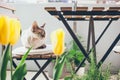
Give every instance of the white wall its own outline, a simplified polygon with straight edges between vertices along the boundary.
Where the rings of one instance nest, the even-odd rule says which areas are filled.
[[[50,44],[50,33],[56,29],[60,27],[64,28],[64,29],[66,33],[66,41],[67,41],[71,38],[69,34],[66,30],[63,24],[54,17],[49,14],[49,13],[44,10],[44,6],[56,6],[58,10],[60,6],[71,6],[72,8],[73,4],[66,4],[62,3],[56,4],[57,3],[52,4],[51,2],[51,4],[45,3],[47,4],[43,3],[45,4],[10,4],[12,5],[16,8],[16,12],[15,13],[19,18],[21,22],[22,26],[22,30],[26,29],[31,26],[32,22],[35,20],[40,24],[38,25],[42,25],[45,21],[46,24],[45,29],[47,32],[47,36],[46,43],[49,44]],[[107,31],[103,37],[97,45],[97,53],[98,61],[99,61],[111,44],[112,42],[118,34],[119,32],[120,34],[120,20],[116,21],[114,21],[110,26],[110,27]],[[116,54],[112,51],[109,56],[104,63],[104,66],[110,63],[112,64],[111,70],[116,72],[117,71],[120,69],[120,55],[118,54]],[[77,20],[77,32],[83,37],[84,41],[87,41],[87,37],[88,25],[89,25],[88,21],[84,21],[78,22]],[[108,21],[96,21],[95,24],[95,28],[96,34],[95,32],[96,40],[100,34],[105,27],[107,25]],[[32,61],[27,61],[27,66],[29,70],[36,70],[37,68]],[[18,44],[15,45],[15,47],[17,47],[21,46],[21,41],[19,41]],[[70,22],[68,23],[72,26],[73,25],[72,22]],[[119,41],[117,45],[120,45],[120,41]],[[40,61],[39,61],[42,65],[44,63]],[[86,43],[85,44],[86,46]]]
[[[65,29],[63,24],[57,20],[57,19],[52,16],[46,11],[44,10],[44,6],[55,6],[59,9],[60,6],[72,6],[72,4],[67,4],[67,5],[63,3],[59,4],[14,4],[15,9],[16,7],[16,11],[15,13],[19,18],[21,22],[22,26],[22,30],[26,29],[30,27],[31,27],[32,24],[35,19],[37,21],[39,25],[43,25],[43,23],[46,23],[45,29],[47,33],[46,42],[46,44],[50,44],[51,43],[50,40],[50,33],[56,29],[58,28],[62,28],[61,27]],[[28,66],[27,66],[29,70],[37,70],[39,69],[35,66],[33,61],[27,61]],[[17,45],[13,46],[16,47],[18,47],[22,45],[20,40]],[[66,36],[69,36],[68,32],[65,30],[66,32]],[[41,65],[42,64],[43,64],[44,61],[39,61]],[[66,37],[66,40],[69,40],[69,37]],[[71,22],[70,24],[72,24]]]

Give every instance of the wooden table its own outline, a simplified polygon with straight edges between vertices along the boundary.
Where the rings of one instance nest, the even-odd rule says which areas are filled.
[[[96,54],[96,46],[97,44],[100,40],[109,27],[112,22],[115,21],[119,21],[120,17],[120,7],[110,7],[107,9],[104,8],[106,7],[92,7],[92,8],[89,12],[88,7],[76,7],[76,10],[74,11],[73,12],[72,7],[60,7],[60,10],[57,10],[56,7],[45,7],[45,9],[51,16],[55,16],[58,20],[62,21],[62,22],[74,40],[77,44],[79,48],[82,52],[85,57],[76,70],[77,73],[78,70],[85,61],[87,58],[88,62],[90,62],[89,55],[93,48],[94,50],[93,55],[95,56],[94,58],[96,66],[99,68],[109,55],[112,50],[116,44],[117,44],[120,39],[120,33],[119,33],[111,44],[109,48],[101,59],[98,63],[97,65],[96,57],[97,59]],[[87,44],[87,50],[85,50],[85,49],[81,43],[78,39],[73,31],[67,21],[89,21],[88,37]],[[109,22],[106,27],[105,27],[96,41],[95,40],[94,22],[94,21],[109,21]],[[92,43],[92,47],[90,49],[90,43]],[[91,40],[93,41],[90,41]]]

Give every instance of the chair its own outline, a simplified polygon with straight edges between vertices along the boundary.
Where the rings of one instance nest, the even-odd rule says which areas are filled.
[[[45,49],[31,50],[29,54],[28,55],[27,59],[25,60],[30,60],[35,62],[36,65],[39,69],[37,73],[35,74],[31,80],[35,80],[39,75],[41,72],[43,74],[46,79],[46,80],[50,80],[49,79],[45,73],[44,70],[49,64],[54,58],[55,60],[55,55],[53,53],[51,49],[51,47],[52,46],[48,45],[47,46]],[[16,59],[17,60],[21,60],[22,57],[27,50],[27,49],[23,47],[18,47],[20,48],[13,49],[12,54],[13,52],[13,60]],[[38,60],[46,60],[46,62],[42,65],[44,66],[40,66],[39,62],[38,64]],[[13,65],[16,69],[17,66],[15,62],[16,61],[13,61]],[[24,80],[26,80],[25,77]]]

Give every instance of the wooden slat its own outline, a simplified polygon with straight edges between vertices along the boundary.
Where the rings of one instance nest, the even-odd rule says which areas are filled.
[[[51,58],[55,58],[56,56],[52,53],[49,53],[45,54],[39,54],[29,55],[28,54],[27,59],[33,59],[38,58],[42,59]],[[19,59],[20,57],[21,59],[23,55],[18,55],[20,54],[16,55],[13,55],[13,58]]]
[[[90,18],[90,16],[85,16],[85,18]]]
[[[89,16],[76,16],[73,18],[82,18],[89,19],[91,17]]]
[[[72,7],[61,7],[61,11],[72,11]],[[64,18],[72,18],[72,16],[68,15],[70,16],[66,15],[65,14]]]
[[[0,8],[2,8],[10,10],[15,11],[15,7],[14,9],[11,5],[10,7],[7,3],[0,3]]]
[[[57,18],[59,18],[59,16],[57,15],[54,16]]]
[[[56,11],[56,8],[54,7],[45,7],[45,10],[50,11]]]
[[[113,18],[113,16],[104,16],[104,18]]]
[[[90,18],[90,16],[84,16],[82,17],[86,19],[84,20],[89,20]]]
[[[75,18],[83,18],[83,16],[72,16]]]
[[[87,11],[88,9],[88,7],[78,7],[77,6],[76,11]]]
[[[120,18],[120,16],[112,16],[115,17]]]
[[[120,18],[120,16],[94,16],[94,18]]]
[[[72,18],[72,16],[69,16],[65,15],[64,18]]]
[[[72,11],[72,7],[61,7],[61,11]]]
[[[110,8],[106,11],[119,11],[120,9],[120,7],[108,7]]]
[[[106,8],[103,7],[93,7],[92,11],[102,11]]]
[[[120,16],[104,16],[104,18],[120,18]]]
[[[100,19],[98,18],[103,18],[105,17],[100,15],[99,16],[95,16],[92,18]]]

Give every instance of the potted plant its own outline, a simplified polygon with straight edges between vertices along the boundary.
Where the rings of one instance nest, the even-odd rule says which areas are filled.
[[[72,40],[70,41],[69,42],[65,44],[66,48],[63,54],[63,56],[66,55],[65,60],[66,58],[65,62],[62,72],[61,76],[59,77],[62,78],[63,78],[67,76],[72,75],[72,79],[74,77],[75,78],[79,76],[76,76],[76,74],[74,74],[75,70],[81,62],[83,60],[84,56],[83,54],[77,45],[74,40]],[[53,69],[55,65],[55,60],[54,60],[50,63],[49,67],[48,72],[49,77],[53,78],[53,74],[50,72],[53,72]],[[85,69],[85,62],[82,66],[77,72],[77,75],[81,76],[84,75]],[[81,36],[77,35],[78,39],[82,41],[83,44],[83,42]]]
[[[110,80],[110,66],[109,64],[103,73],[102,67],[100,67],[100,69],[96,66],[93,53],[93,49],[90,54],[90,59],[91,61],[90,66],[88,70],[84,76],[79,79],[82,80]]]
[[[94,57],[92,53],[92,51],[90,55],[90,59],[91,61],[90,66],[87,72],[82,76],[78,76],[74,73],[70,75],[65,77],[64,80],[109,80],[110,78],[109,64],[108,66],[105,71],[106,72],[102,72],[102,68],[98,69],[95,64],[93,57]]]
[[[73,61],[76,69],[77,66],[78,68],[78,66],[84,58],[84,56],[82,52],[77,45],[74,40],[72,40],[67,44],[71,47],[67,50],[69,54],[68,58],[73,59],[70,61]],[[82,76],[84,74],[85,70],[85,63],[84,63],[77,73],[78,74]],[[77,35],[78,39],[83,43],[85,41],[83,41],[81,36]]]
[[[57,60],[53,60],[49,65],[48,70],[48,76],[51,78],[53,78],[53,72],[56,61]],[[60,77],[60,79],[62,79],[66,76],[70,74],[70,72],[67,67],[67,63],[66,65],[67,62],[65,62],[65,64],[63,68],[62,73]],[[63,52],[63,54],[64,54],[64,53]]]
[[[75,53],[74,49],[72,50],[73,49],[69,50],[67,48],[67,51],[64,51],[64,31],[62,30],[56,30],[52,36],[52,41],[54,42],[53,47],[54,45],[53,50],[53,51],[56,55],[56,60],[53,73],[53,80],[59,80],[63,70],[63,68],[65,64],[69,65],[68,68],[69,66],[70,75],[66,76],[65,76],[64,80],[109,80],[110,76],[109,78],[110,75],[109,66],[106,70],[104,74],[101,69],[100,69],[96,66],[94,58],[94,54],[92,53],[94,53],[94,49],[92,49],[90,56],[90,61],[91,61],[89,70],[87,72],[84,76],[80,77],[76,75],[74,71],[73,72],[72,62],[74,62]]]

